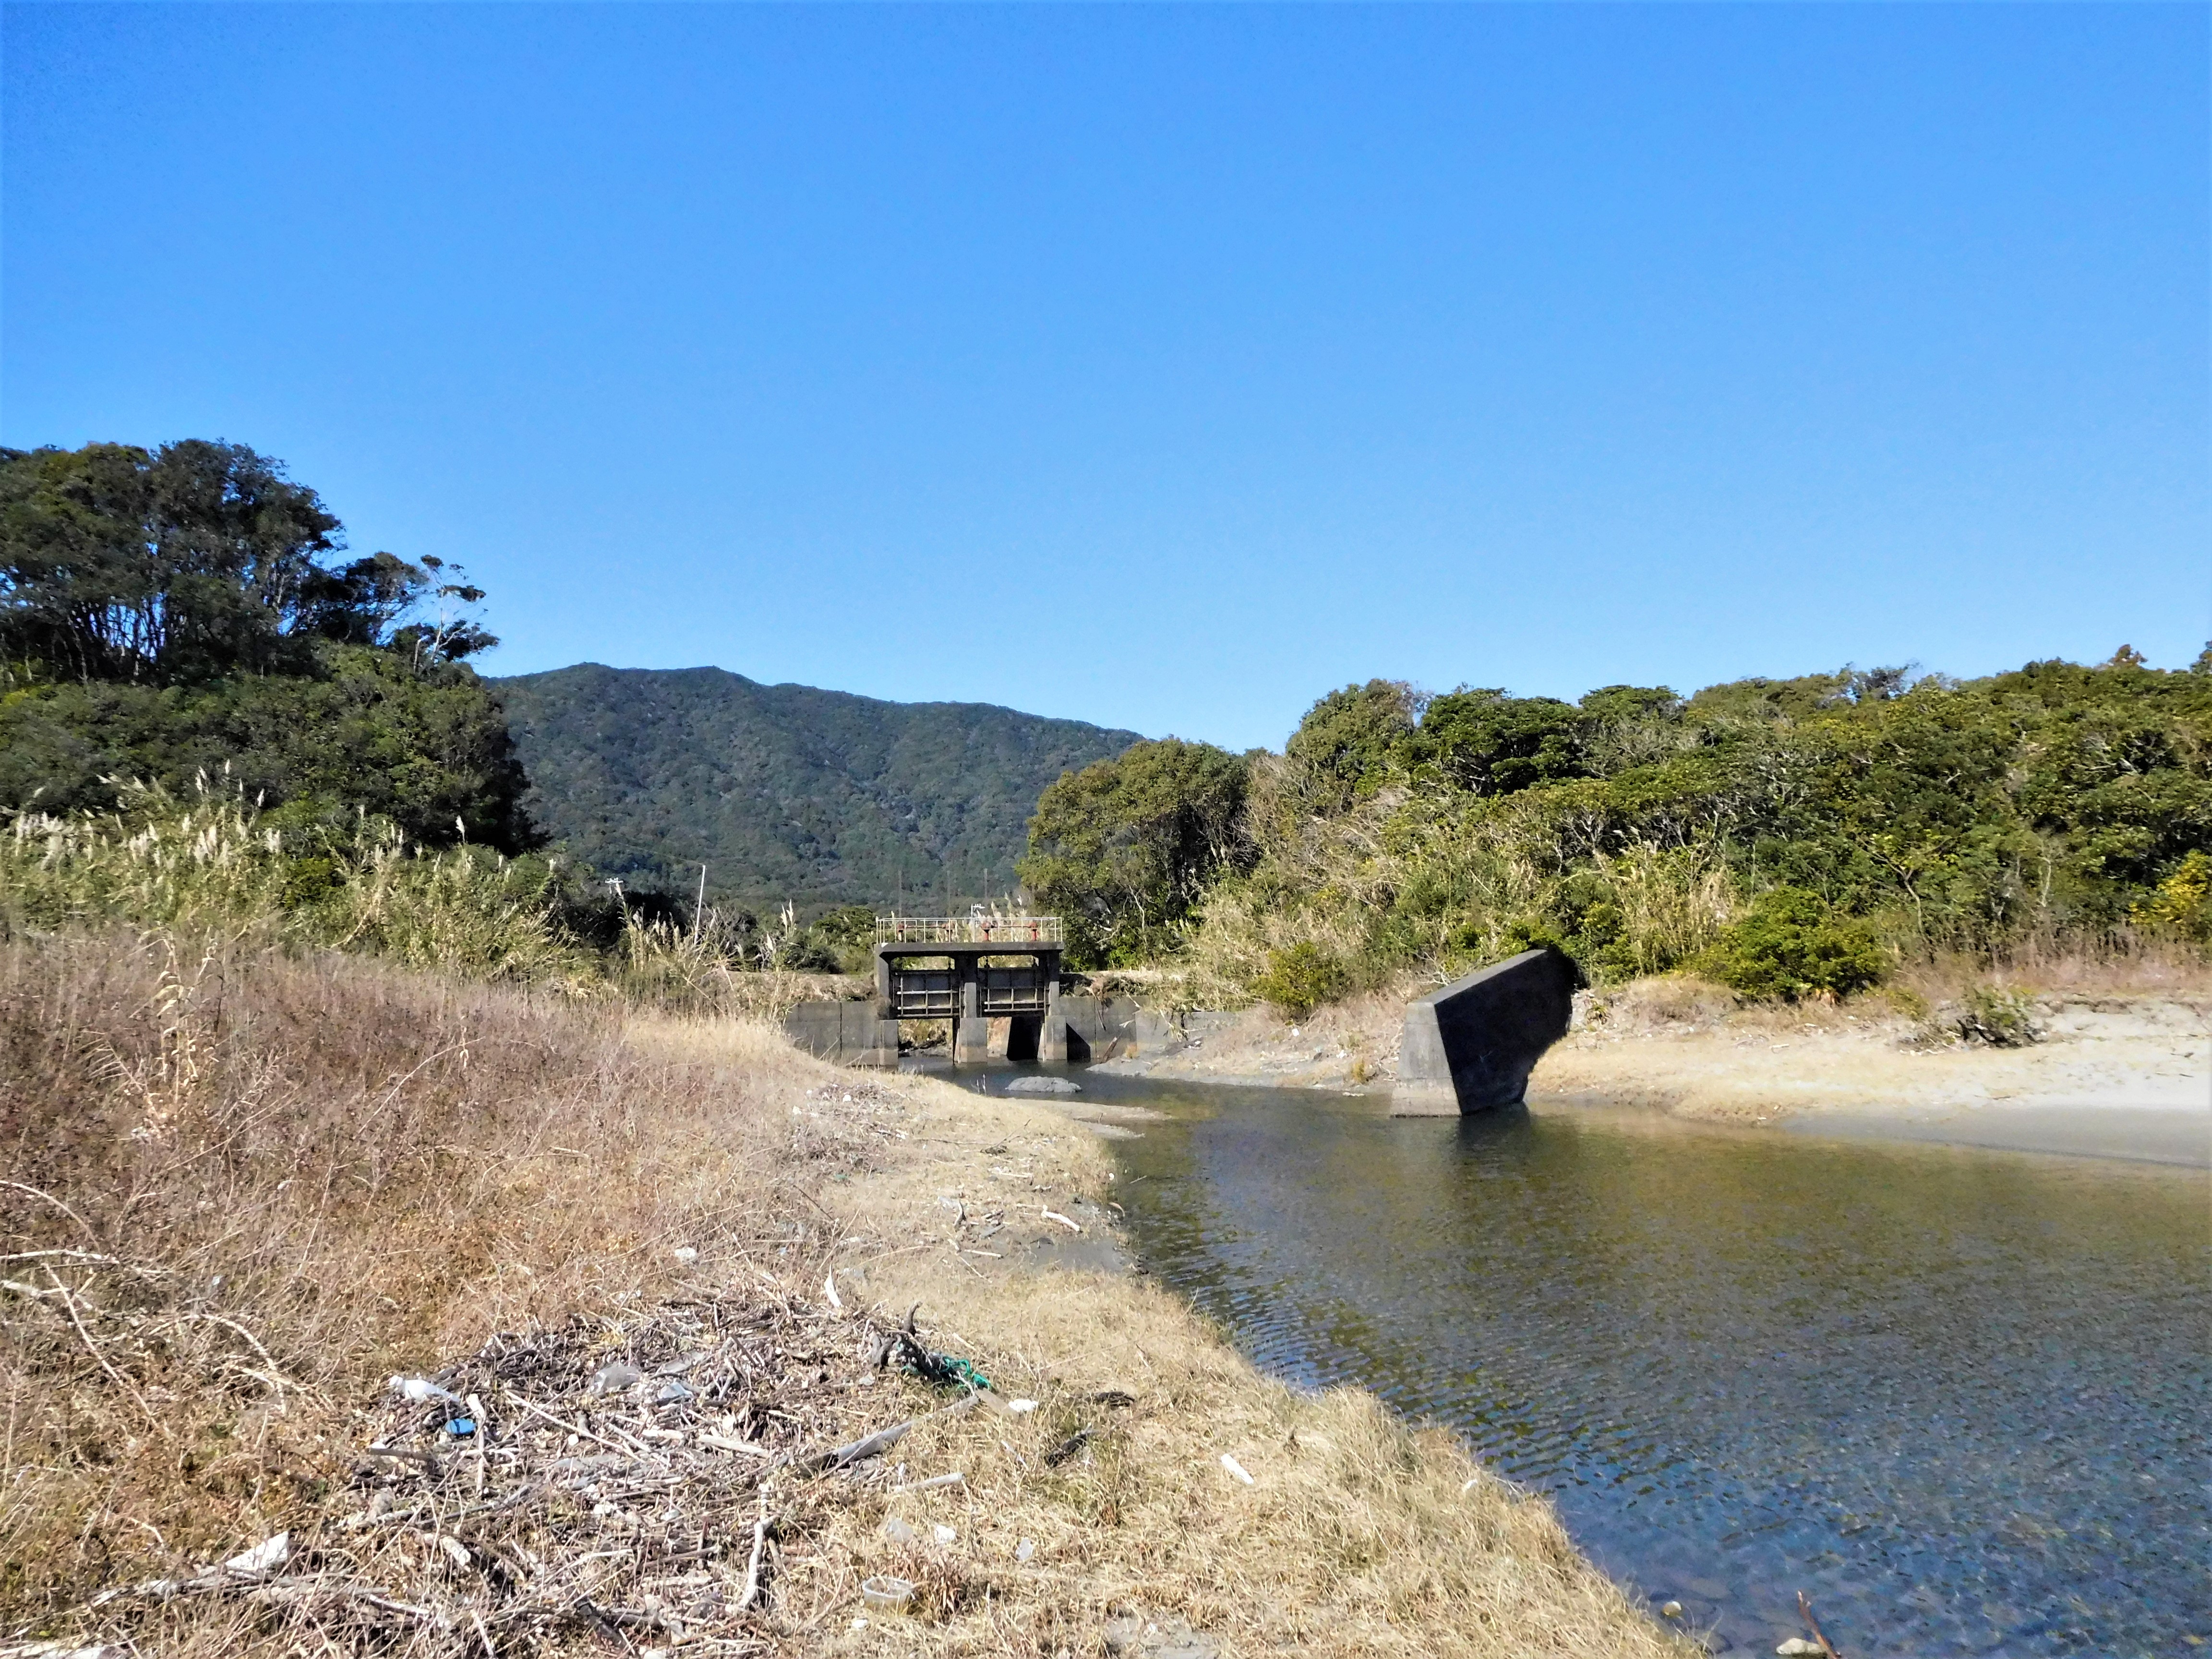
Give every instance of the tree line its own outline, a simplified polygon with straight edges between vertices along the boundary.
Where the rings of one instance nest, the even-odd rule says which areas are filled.
[[[241,445],[187,440],[153,448],[98,442],[76,449],[0,450],[0,805],[64,812],[112,809],[119,781],[137,780],[185,795],[207,781],[276,812],[280,827],[346,826],[363,813],[389,821],[416,842],[437,848],[465,841],[516,854],[543,844],[521,805],[526,782],[498,703],[465,660],[496,642],[476,618],[483,595],[458,568],[379,552],[349,557],[342,525],[312,489],[289,479],[282,465]]]
[[[2212,930],[2212,647],[2186,670],[2160,671],[2127,647],[2095,667],[2050,660],[1973,681],[1887,668],[1728,682],[1684,696],[1670,688],[1612,684],[1570,702],[1473,687],[1431,696],[1392,680],[1349,686],[1319,699],[1278,753],[1239,755],[1170,739],[1061,778],[1041,798],[1022,878],[1042,904],[1068,915],[1081,958],[1099,965],[1179,955],[1206,996],[1261,995],[1295,1010],[1413,971],[1449,974],[1534,945],[1562,950],[1594,983],[1693,965],[1751,996],[1842,995],[1876,982],[1905,958],[1952,951],[1990,959],[2036,940],[2112,950],[2148,935],[2203,944]]]

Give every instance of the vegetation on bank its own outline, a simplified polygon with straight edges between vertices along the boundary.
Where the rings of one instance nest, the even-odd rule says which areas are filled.
[[[1444,976],[1533,945],[1559,948],[1598,984],[1692,967],[1750,998],[1842,996],[1880,982],[1900,963],[1949,953],[1990,961],[2030,946],[2124,951],[2144,939],[2202,947],[2212,935],[2212,649],[2187,671],[2155,671],[2125,647],[2100,666],[2044,662],[1972,682],[1878,670],[1730,683],[1683,697],[1667,688],[1607,687],[1571,703],[1475,689],[1426,697],[1391,681],[1348,687],[1316,702],[1279,755],[1210,756],[1176,772],[1147,761],[1145,745],[1055,786],[1040,804],[1024,877],[1052,902],[1100,915],[1083,937],[1093,960],[1124,960],[1164,944],[1181,955],[1200,1000],[1267,999],[1291,1013],[1412,974]],[[1211,826],[1204,838],[1172,831],[1186,812]],[[1185,775],[1210,781],[1177,799],[1173,780]]]
[[[757,1023],[692,1020],[219,937],[110,929],[0,939],[0,1128],[13,1155],[0,1194],[0,1382],[9,1398],[9,1480],[0,1492],[0,1620],[9,1637],[114,1642],[167,1655],[569,1653],[657,1641],[835,1655],[885,1639],[859,1581],[892,1572],[923,1587],[893,1639],[933,1655],[1097,1653],[1106,1628],[1134,1614],[1320,1655],[1643,1656],[1682,1651],[1576,1553],[1549,1505],[1484,1474],[1444,1435],[1413,1433],[1361,1392],[1298,1394],[1262,1379],[1186,1306],[1141,1278],[1019,1264],[1073,1237],[1039,1210],[1097,1220],[1111,1173],[1103,1146],[1046,1109],[910,1077],[865,1082],[802,1056]],[[930,1350],[956,1353],[1034,1411],[932,1417],[873,1462],[815,1473],[808,1456],[933,1411],[951,1397],[869,1358],[908,1314]],[[386,1389],[395,1372],[479,1394],[487,1459]],[[616,1359],[650,1370],[705,1355],[677,1373],[697,1395],[672,1414],[586,1381]],[[205,1571],[283,1531],[289,1562],[254,1577]]]
[[[529,786],[498,696],[465,660],[496,642],[476,618],[484,596],[457,568],[382,553],[349,558],[338,519],[276,462],[241,446],[186,441],[148,450],[119,444],[0,453],[0,925],[45,927],[109,921],[191,928],[244,927],[295,945],[343,946],[477,977],[621,987],[688,1007],[763,1001],[741,970],[831,971],[854,960],[857,922],[848,911],[802,924],[795,915],[694,908],[658,891],[634,892],[553,853],[527,810]]]
[[[854,967],[866,952],[873,913],[847,909],[802,927],[789,910],[763,923],[748,914],[681,913],[665,900],[634,899],[553,854],[508,855],[475,844],[419,845],[390,819],[362,816],[336,823],[256,808],[236,793],[203,787],[179,799],[153,786],[122,785],[113,811],[63,815],[20,811],[0,830],[0,937],[113,926],[150,927],[191,937],[223,934],[291,951],[338,948],[466,979],[543,987],[572,998],[623,998],[673,1012],[766,1012],[823,989],[820,975]]]
[[[466,842],[514,854],[543,844],[521,807],[526,784],[499,704],[464,660],[495,642],[473,617],[483,595],[454,568],[380,553],[346,559],[343,528],[312,489],[289,480],[280,465],[242,447],[191,441],[148,450],[100,443],[76,450],[0,451],[0,806],[62,813],[112,809],[118,778],[188,793],[204,775],[296,825],[343,826],[365,813],[390,821],[410,842],[439,848]]]

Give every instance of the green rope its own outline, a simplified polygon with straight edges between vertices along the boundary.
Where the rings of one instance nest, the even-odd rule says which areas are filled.
[[[989,1380],[968,1360],[956,1356],[938,1354],[932,1356],[941,1368],[954,1377],[976,1390],[988,1390],[991,1386]]]

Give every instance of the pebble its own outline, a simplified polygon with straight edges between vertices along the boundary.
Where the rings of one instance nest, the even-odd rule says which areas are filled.
[[[1783,1641],[1775,1650],[1778,1659],[1807,1659],[1808,1656],[1819,1656],[1825,1651],[1818,1643],[1802,1638],[1792,1637]]]
[[[1662,1603],[1659,1610],[1662,1617],[1669,1619],[1680,1619],[1683,1613],[1682,1603],[1676,1600],[1669,1600]]]

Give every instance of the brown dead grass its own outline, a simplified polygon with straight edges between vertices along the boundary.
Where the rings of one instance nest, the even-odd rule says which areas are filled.
[[[963,1486],[898,1495],[893,1457],[790,1488],[768,1606],[746,1616],[744,1646],[822,1653],[883,1650],[884,1621],[854,1628],[860,1578],[900,1569],[924,1583],[923,1616],[895,1622],[900,1652],[1094,1655],[1116,1609],[1186,1619],[1235,1652],[1291,1643],[1317,1653],[1660,1655],[1671,1643],[1577,1555],[1548,1508],[1480,1474],[1444,1438],[1410,1433],[1363,1394],[1297,1395],[1259,1377],[1182,1304],[1131,1277],[1060,1265],[1097,1245],[1111,1173],[1099,1145],[1052,1112],[913,1079],[864,1090],[747,1024],[678,1021],[403,973],[355,959],[240,954],[123,936],[17,938],[0,947],[0,1276],[10,1279],[0,1366],[9,1417],[0,1486],[0,1626],[16,1635],[90,1632],[80,1604],[100,1589],[202,1567],[289,1527],[309,1552],[362,1502],[360,1448],[390,1423],[385,1376],[431,1371],[495,1337],[588,1318],[617,1333],[710,1293],[774,1297],[852,1330],[922,1304],[924,1336],[1040,1407],[931,1421],[894,1454],[912,1478],[958,1469]],[[164,1652],[479,1652],[467,1614],[495,1585],[440,1580],[450,1627],[320,1626],[305,1613],[218,1595],[104,1610],[101,1631]],[[830,1421],[866,1429],[929,1403],[919,1382],[841,1393]],[[622,1650],[586,1624],[532,1650]],[[834,1265],[848,1306],[833,1315],[820,1286]],[[911,1518],[921,1542],[885,1537],[887,1513]],[[1082,1426],[1090,1440],[1057,1465],[1043,1456]],[[1074,1237],[1043,1210],[1083,1218]]]

